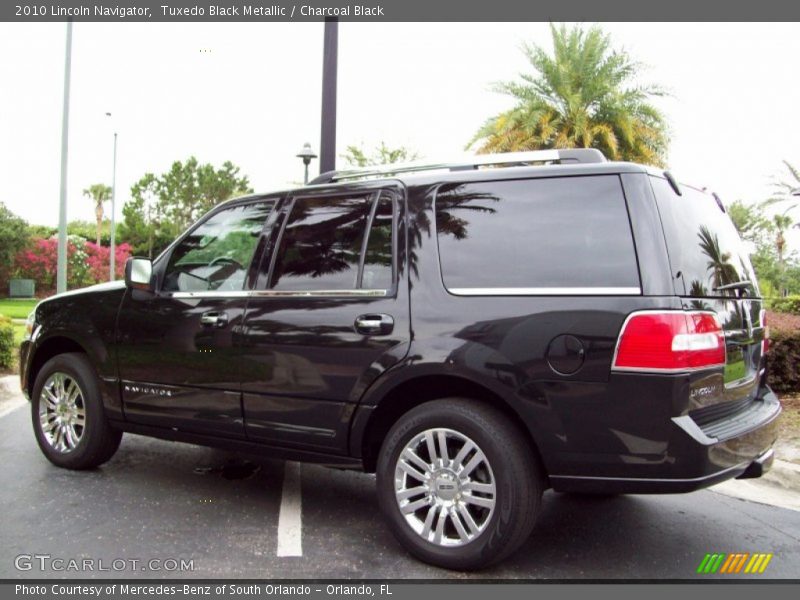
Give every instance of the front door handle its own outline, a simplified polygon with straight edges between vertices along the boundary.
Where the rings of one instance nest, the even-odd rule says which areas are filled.
[[[226,313],[222,312],[208,312],[201,315],[200,321],[202,325],[206,326],[225,327],[228,323],[228,317]]]
[[[354,324],[356,332],[365,335],[386,335],[392,332],[394,325],[394,320],[392,316],[385,314],[367,314],[357,317]]]

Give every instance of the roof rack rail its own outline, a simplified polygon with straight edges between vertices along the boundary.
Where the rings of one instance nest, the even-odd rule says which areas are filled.
[[[478,169],[482,167],[515,166],[525,166],[534,163],[560,164],[569,163],[599,163],[606,162],[606,158],[598,149],[560,149],[478,155],[454,162],[436,163],[417,162],[388,164],[372,166],[357,169],[325,172],[310,181],[308,185],[324,184],[346,180],[395,175],[401,173],[410,173],[437,170],[457,171]]]

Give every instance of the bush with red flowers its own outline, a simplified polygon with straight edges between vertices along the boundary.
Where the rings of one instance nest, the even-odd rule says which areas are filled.
[[[109,277],[109,269],[110,249],[85,240],[78,236],[69,236],[67,246],[67,287],[73,289],[106,281]],[[33,239],[27,247],[19,252],[15,258],[15,271],[19,277],[36,280],[38,295],[51,293],[55,289],[57,266],[57,237]],[[123,277],[125,263],[131,253],[130,244],[124,243],[116,246],[115,259],[115,270],[118,278]]]

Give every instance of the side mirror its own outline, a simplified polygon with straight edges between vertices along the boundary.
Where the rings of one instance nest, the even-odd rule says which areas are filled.
[[[152,263],[149,259],[132,257],[127,260],[125,268],[125,283],[128,288],[148,291],[153,292],[154,288],[152,281]]]

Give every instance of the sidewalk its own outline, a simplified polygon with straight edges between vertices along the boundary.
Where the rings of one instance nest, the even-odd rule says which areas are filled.
[[[20,382],[18,374],[0,376],[0,417],[17,409],[27,403],[20,390]]]
[[[776,506],[793,510],[800,511],[800,465],[789,461],[776,458],[771,470],[765,475],[760,478],[743,480],[730,480],[712,487],[710,491],[750,501]]]

